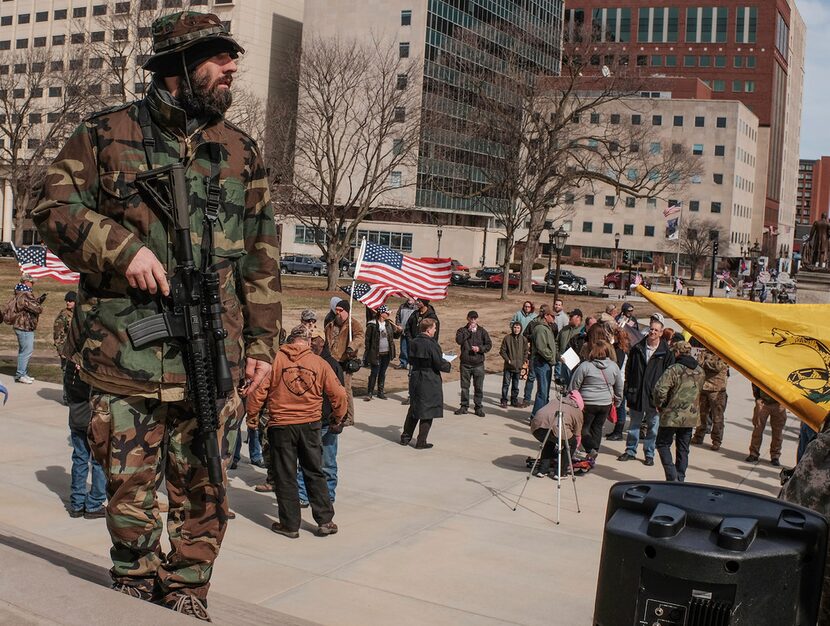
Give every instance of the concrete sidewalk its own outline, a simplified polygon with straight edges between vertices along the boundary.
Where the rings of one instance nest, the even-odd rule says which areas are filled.
[[[452,415],[458,396],[457,382],[445,386],[446,418],[436,421],[430,436],[436,447],[423,452],[397,444],[406,409],[395,394],[385,401],[356,399],[357,424],[341,435],[336,520],[341,532],[329,538],[315,538],[309,510],[300,539],[291,541],[268,530],[277,513],[274,495],[254,493],[252,486],[262,481],[265,471],[243,463],[230,477],[229,498],[238,518],[230,524],[214,574],[210,607],[216,622],[226,623],[249,607],[249,623],[281,622],[271,611],[322,624],[591,624],[607,493],[614,481],[662,478],[662,467],[615,461],[623,442],[604,443],[595,471],[576,480],[582,513],[577,513],[572,482],[561,483],[561,524],[556,526],[556,483],[548,479],[531,479],[517,512],[512,509],[526,478],[525,458],[536,453],[537,445],[527,430],[527,410],[499,409],[500,376],[486,377],[485,418]],[[59,405],[61,390],[53,384],[20,385],[6,379],[12,397],[0,414],[0,502],[1,538],[18,533],[33,545],[59,545],[100,568],[107,563],[109,540],[104,520],[69,519],[64,507],[69,495],[70,450],[65,407]],[[725,445],[717,454],[706,447],[693,447],[687,480],[777,495],[779,471],[764,460],[756,465],[745,463],[751,429],[752,397],[749,383],[734,371],[730,379]],[[0,576],[0,623],[49,623],[14,619],[42,603],[45,590],[11,583],[13,579]],[[8,542],[0,541],[0,571],[18,570],[22,579],[33,566],[24,543],[12,547],[24,556],[13,560]],[[83,576],[66,567],[50,588],[54,594],[68,594]],[[790,417],[782,460],[786,466],[794,463],[798,422]],[[143,622],[159,620],[155,608],[132,602]],[[102,591],[98,603],[121,602],[117,594]],[[216,612],[225,602],[235,603],[233,610]],[[564,576],[562,571],[576,571],[580,575]]]

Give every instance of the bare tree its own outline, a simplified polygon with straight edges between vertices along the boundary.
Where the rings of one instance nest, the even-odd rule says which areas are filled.
[[[11,184],[14,206],[15,243],[21,243],[24,219],[41,186],[46,169],[57,151],[84,116],[102,106],[104,100],[101,76],[89,71],[84,62],[85,55],[78,49],[76,57],[67,62],[47,48],[29,50],[24,53],[0,55],[0,134],[3,140],[0,150],[0,167]]]
[[[309,38],[303,44],[301,70],[294,73],[298,102],[295,113],[285,110],[277,121],[269,113],[269,121],[277,123],[270,131],[271,143],[278,148],[268,158],[273,178],[286,186],[277,204],[277,211],[292,217],[309,229],[328,266],[328,289],[335,289],[339,262],[349,251],[363,220],[382,212],[388,212],[403,204],[401,190],[415,183],[414,173],[419,131],[419,93],[413,85],[419,65],[415,59],[399,57],[398,44],[379,40],[366,43],[350,39]],[[285,149],[293,144],[293,156]]]
[[[690,267],[691,279],[695,279],[697,271],[701,264],[711,257],[716,240],[722,248],[728,245],[728,234],[721,223],[713,219],[704,219],[696,217],[687,218],[683,217],[678,227],[677,238],[669,241],[669,249],[678,252],[686,257]]]
[[[597,48],[603,44],[591,43],[590,52],[583,42],[592,40],[590,29],[564,45],[560,75],[544,76],[526,59],[526,51],[542,39],[531,32],[513,33],[515,48],[499,55],[498,63],[482,61],[491,46],[484,35],[470,34],[459,43],[454,62],[468,77],[466,86],[475,115],[469,115],[468,133],[487,142],[487,158],[481,169],[485,180],[470,192],[499,199],[489,206],[506,235],[503,269],[507,272],[515,244],[525,239],[521,268],[523,291],[530,292],[532,267],[537,255],[540,234],[548,224],[563,220],[572,210],[572,199],[598,185],[610,186],[616,193],[639,197],[659,197],[668,190],[676,191],[699,171],[699,160],[683,149],[648,150],[650,127],[624,124],[592,123],[592,117],[612,105],[621,108],[631,107],[631,98],[639,95],[643,82],[635,70]],[[606,63],[601,75],[591,77],[601,62]],[[506,298],[507,280],[501,295]]]

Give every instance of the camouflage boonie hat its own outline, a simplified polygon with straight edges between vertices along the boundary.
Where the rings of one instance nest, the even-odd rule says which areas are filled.
[[[226,43],[227,51],[241,55],[245,50],[236,42],[215,14],[190,11],[182,11],[157,18],[152,24],[153,50],[154,54],[143,64],[142,68],[153,73],[162,69],[174,54],[180,53],[195,46],[209,41]]]

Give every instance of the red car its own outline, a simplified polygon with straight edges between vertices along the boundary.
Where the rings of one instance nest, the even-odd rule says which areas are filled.
[[[628,271],[613,271],[604,276],[603,283],[604,287],[611,289],[625,289],[628,278]],[[647,289],[651,289],[651,282],[644,275],[642,283]],[[632,282],[634,282],[636,276],[636,272],[632,272],[631,277]]]
[[[451,259],[451,269],[454,271],[465,272],[469,272],[469,267],[463,264],[459,261],[455,259]]]
[[[487,285],[489,287],[496,287],[501,288],[503,283],[503,273],[496,274],[489,277]],[[516,273],[509,273],[508,286],[510,288],[518,287],[520,284],[520,275]]]

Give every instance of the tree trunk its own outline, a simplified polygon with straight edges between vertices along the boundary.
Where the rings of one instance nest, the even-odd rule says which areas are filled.
[[[529,239],[524,249],[522,257],[521,276],[520,289],[522,294],[530,294],[532,291],[532,275],[533,267],[538,251],[538,238],[536,239]]]
[[[339,259],[328,256],[326,260],[327,268],[327,285],[326,289],[329,291],[333,291],[337,290],[338,286],[337,280],[339,276]]]
[[[510,265],[510,256],[512,253],[512,245],[508,245],[504,261],[502,266],[503,274],[503,283],[502,281],[500,300],[506,300],[508,295],[509,287]]]

